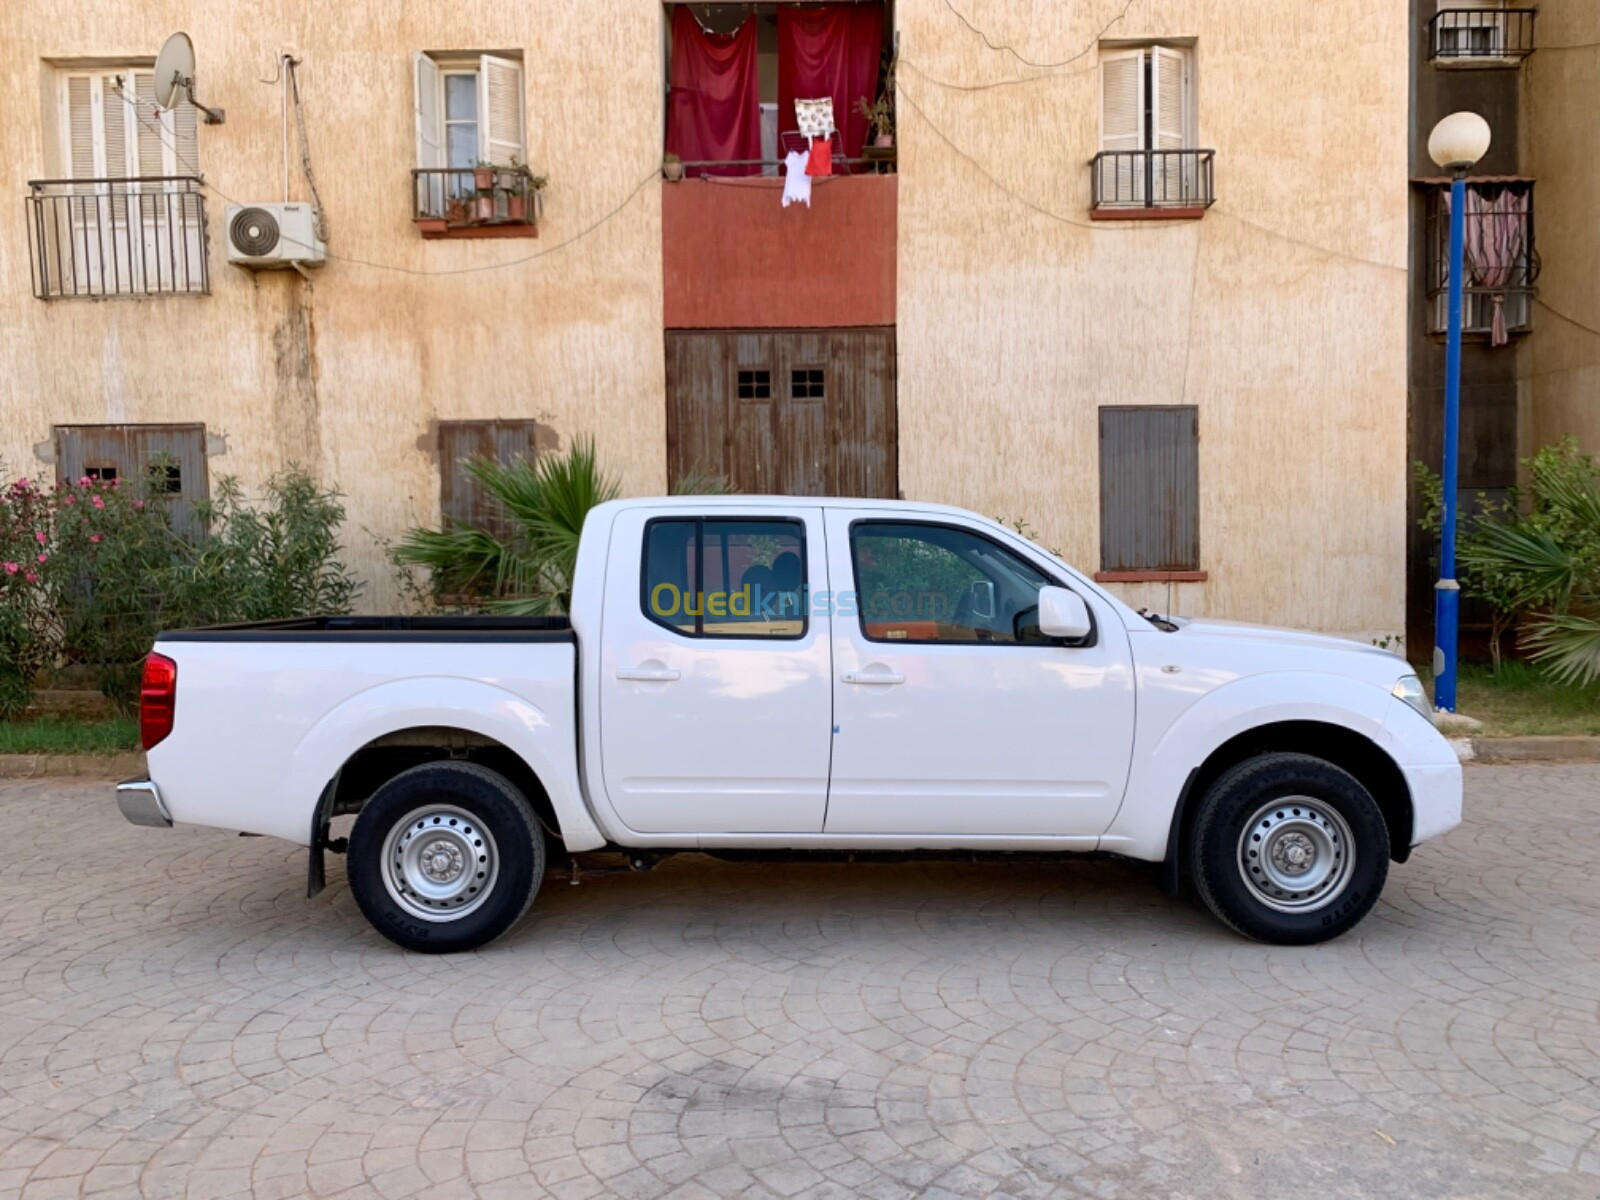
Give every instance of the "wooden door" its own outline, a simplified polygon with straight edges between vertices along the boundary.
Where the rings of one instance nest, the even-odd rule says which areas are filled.
[[[894,498],[898,495],[894,332],[892,328],[804,330],[669,331],[666,336],[669,478],[673,486],[695,473],[721,474],[744,494],[826,495]]]
[[[168,504],[173,530],[187,537],[200,533],[200,522],[193,505],[209,496],[204,424],[55,426],[54,433],[57,478],[72,482],[85,477],[122,480],[125,486],[134,486],[148,475],[153,477],[152,487]]]

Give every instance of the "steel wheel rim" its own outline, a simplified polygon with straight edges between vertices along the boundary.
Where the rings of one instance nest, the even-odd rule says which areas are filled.
[[[1336,808],[1319,799],[1297,794],[1262,805],[1245,825],[1238,844],[1238,868],[1253,897],[1269,908],[1286,913],[1316,912],[1335,901],[1345,890],[1353,874],[1357,854],[1348,824]]]
[[[392,828],[384,842],[382,854],[382,879],[391,898],[409,915],[431,923],[458,920],[481,907],[491,893],[498,876],[499,854],[493,837],[476,816],[454,805],[434,804],[414,810]]]

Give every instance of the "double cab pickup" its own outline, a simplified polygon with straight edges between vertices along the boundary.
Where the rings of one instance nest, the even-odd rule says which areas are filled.
[[[1353,927],[1377,902],[1391,864],[1460,821],[1462,782],[1457,756],[1434,728],[1423,688],[1404,660],[1374,647],[1326,636],[1136,612],[1057,557],[996,522],[959,509],[903,502],[722,496],[612,501],[593,509],[584,526],[567,617],[330,617],[164,632],[145,664],[141,720],[150,776],[118,785],[122,813],[139,825],[200,824],[279,838],[309,847],[309,889],[321,887],[325,852],[346,848],[348,883],[363,913],[384,936],[414,951],[445,952],[479,947],[511,927],[532,903],[551,857],[618,850],[643,865],[675,850],[746,856],[850,852],[1106,853],[1156,863],[1169,889],[1185,881],[1219,920],[1245,936],[1281,943],[1321,942]],[[329,837],[333,818],[355,814],[347,842]]]

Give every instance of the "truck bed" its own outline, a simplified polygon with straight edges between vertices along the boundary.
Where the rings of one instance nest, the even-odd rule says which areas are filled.
[[[278,619],[235,623],[166,631],[159,634],[159,642],[227,642],[231,641],[314,642],[344,641],[367,642],[414,641],[531,642],[571,642],[575,640],[568,616],[438,615],[418,616],[394,615],[352,615]]]

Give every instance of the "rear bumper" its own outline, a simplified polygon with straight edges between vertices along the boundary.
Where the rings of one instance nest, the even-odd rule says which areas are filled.
[[[148,777],[121,780],[116,786],[117,801],[119,809],[126,820],[135,825],[162,828],[171,828],[173,822],[156,786]]]

